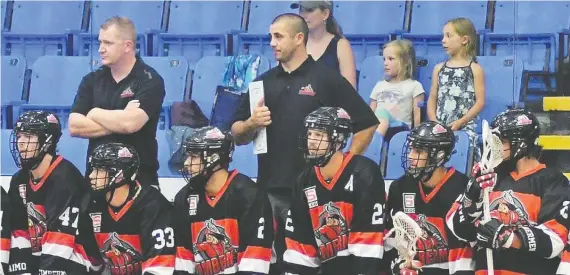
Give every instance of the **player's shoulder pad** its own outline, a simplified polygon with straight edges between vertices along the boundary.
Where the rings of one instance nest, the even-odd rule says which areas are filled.
[[[186,202],[186,198],[187,199],[191,189],[189,184],[186,184],[179,190],[175,196],[174,201],[174,205],[184,204]]]
[[[143,207],[151,211],[169,209],[172,205],[164,196],[160,191],[153,187],[149,186],[141,186],[141,190],[139,196],[138,201],[140,201]]]
[[[67,191],[72,193],[70,194],[83,194],[89,192],[89,188],[90,184],[83,174],[79,170],[76,166],[65,158],[62,158],[61,162],[58,165],[52,172],[50,175],[51,180],[55,180],[56,184],[54,184],[55,189],[61,191]]]
[[[553,168],[546,167],[546,168],[540,170],[531,176],[535,177],[538,182],[550,185],[554,185],[563,184],[564,186],[568,186],[568,178],[562,173],[557,169]]]
[[[374,176],[380,175],[380,177],[383,181],[383,178],[380,173],[380,169],[379,165],[372,160],[364,156],[358,155],[354,155],[349,163],[344,169],[351,169],[353,174],[363,179],[370,179],[366,182],[370,182]]]
[[[238,172],[232,180],[230,187],[236,192],[240,194],[240,197],[244,197],[246,199],[252,199],[262,190],[266,190],[260,186],[262,185],[255,183],[251,178],[246,175],[242,174]]]

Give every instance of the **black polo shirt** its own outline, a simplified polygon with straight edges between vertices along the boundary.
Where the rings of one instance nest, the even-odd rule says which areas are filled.
[[[257,181],[266,185],[269,189],[276,188],[291,188],[295,179],[305,166],[305,161],[302,152],[299,148],[299,138],[304,128],[304,119],[311,112],[321,107],[340,107],[345,109],[352,118],[355,133],[379,123],[376,117],[370,108],[346,79],[337,72],[319,62],[315,62],[311,56],[296,70],[288,73],[280,66],[275,67],[258,77],[257,81],[263,81],[265,97],[265,104],[269,109],[271,113],[272,124],[267,127],[267,137],[268,153],[258,155],[258,176]],[[249,98],[249,92],[242,103],[236,116],[236,120],[246,120],[251,116]]]
[[[152,172],[155,176],[159,166],[157,158],[157,148],[156,135],[158,120],[165,94],[165,88],[163,78],[151,67],[145,64],[138,55],[136,62],[130,74],[118,83],[113,79],[110,68],[103,66],[83,77],[73,104],[71,111],[85,115],[93,108],[97,107],[108,110],[123,110],[130,100],[139,100],[141,109],[145,111],[149,118],[147,122],[139,131],[132,134],[113,134],[89,140],[88,155],[98,145],[110,142],[121,142],[135,147],[140,159],[140,172]]]

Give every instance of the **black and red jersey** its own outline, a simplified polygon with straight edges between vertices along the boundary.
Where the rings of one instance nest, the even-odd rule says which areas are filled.
[[[202,275],[225,274],[268,274],[272,255],[273,233],[273,220],[271,208],[266,191],[248,177],[235,170],[230,172],[227,181],[219,192],[214,196],[193,190],[190,183],[182,188],[175,197],[175,211],[173,223],[176,231],[176,263],[175,274],[197,274]],[[203,178],[197,177],[190,180],[206,180]]]
[[[543,163],[523,174],[512,172],[507,174],[499,173],[499,179],[490,195],[490,213],[492,217],[500,220],[506,226],[510,227],[514,230],[520,228],[524,230],[531,241],[529,251],[523,251],[513,248],[497,250],[493,250],[493,266],[495,274],[555,274],[560,262],[560,255],[567,241],[568,231],[567,221],[564,217],[567,213],[567,208],[570,192],[567,178],[557,170],[546,168]],[[466,241],[476,241],[476,231],[474,225],[463,218],[459,198],[447,215],[447,222],[454,234],[459,238]],[[476,274],[487,274],[486,249],[475,249],[474,258],[476,265]]]
[[[285,272],[295,274],[315,274],[320,267],[323,274],[378,274],[380,261],[383,255],[383,246],[385,189],[383,177],[377,164],[362,156],[346,153],[344,157],[342,166],[329,183],[323,178],[318,167],[311,167],[300,175],[293,191],[293,196],[285,230],[286,251],[283,258],[285,262]]]
[[[9,190],[10,204],[25,207],[26,215],[18,215],[12,212],[12,220],[14,224],[27,224],[24,229],[16,227],[12,229],[11,247],[9,264],[10,274],[40,273],[45,274],[87,274],[89,270],[100,270],[102,261],[97,251],[96,244],[87,210],[89,186],[82,174],[74,165],[60,156],[55,156],[44,176],[37,182],[32,181],[30,171],[20,170],[12,177]]]
[[[155,188],[136,183],[130,190],[128,199],[123,206],[117,209],[112,207],[105,201],[92,202],[88,209],[98,247],[110,275],[164,274],[172,274],[174,269],[175,257],[174,231],[170,224],[171,222],[172,204]]]
[[[404,176],[391,183],[386,209],[386,230],[393,229],[393,223],[390,216],[401,211],[413,218],[418,224],[422,230],[422,238],[416,242],[416,254],[414,259],[422,263],[423,267],[421,274],[429,275],[474,274],[474,264],[472,260],[472,249],[469,244],[456,238],[446,225],[445,220],[446,215],[456,199],[464,192],[469,179],[463,174],[450,167],[437,185],[432,188],[427,187],[420,182],[408,176]],[[397,251],[386,246],[387,251],[385,259],[388,263],[398,256]]]

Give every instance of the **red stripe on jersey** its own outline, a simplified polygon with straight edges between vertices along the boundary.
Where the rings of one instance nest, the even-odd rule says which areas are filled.
[[[568,230],[567,228],[558,222],[554,219],[553,219],[543,223],[543,225],[551,230],[555,233],[562,239],[563,243],[565,243],[567,242]]]
[[[473,257],[473,249],[470,247],[462,247],[464,248],[459,248],[449,249],[449,261],[451,262],[459,260],[463,258],[468,259],[472,259]]]
[[[182,259],[187,260],[194,261],[194,255],[192,251],[186,248],[182,247],[176,247],[176,257]]]
[[[27,230],[15,230],[13,231],[12,232],[12,236],[16,238],[20,237],[28,239],[30,239],[29,231]]]
[[[446,217],[446,221],[452,222],[453,221],[449,221],[457,210],[458,210],[461,204],[462,203],[456,202],[454,203],[453,203],[449,211],[447,212]]]
[[[348,243],[351,244],[362,244],[379,245],[383,245],[384,233],[382,232],[350,232],[349,235]]]
[[[1,240],[0,238],[0,250],[7,251],[11,250],[10,249],[10,246],[11,240],[6,238],[2,238]]]
[[[296,251],[304,255],[311,257],[315,257],[317,256],[317,252],[316,248],[310,245],[303,244],[289,238],[285,238],[286,245],[287,249],[291,249]]]
[[[251,259],[258,259],[266,261],[270,261],[271,259],[271,249],[269,248],[260,247],[256,246],[248,246],[245,250],[244,252],[240,252],[238,255],[238,262],[241,261],[242,257],[248,258]]]
[[[151,267],[174,267],[175,263],[175,257],[172,255],[158,255],[156,256],[148,259],[144,262],[142,264],[142,269],[144,270]]]
[[[523,273],[521,273],[504,270],[494,270],[494,275],[526,275]],[[475,272],[475,275],[487,275],[488,273],[488,271],[486,270],[479,270]]]
[[[564,262],[569,262],[570,264],[570,251],[566,250],[565,249],[562,253],[561,257],[561,261]]]
[[[75,246],[75,236],[70,235],[65,233],[57,232],[51,232],[51,231],[45,233],[43,238],[42,241],[42,245],[46,243],[48,243],[66,246],[72,248],[76,247]]]

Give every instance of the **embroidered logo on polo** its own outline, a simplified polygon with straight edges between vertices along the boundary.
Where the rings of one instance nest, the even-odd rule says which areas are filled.
[[[312,88],[311,84],[306,85],[308,86],[301,87],[301,89],[299,91],[299,95],[315,96],[316,95]]]
[[[123,91],[120,95],[121,98],[127,98],[132,97],[134,96],[134,92],[132,91],[130,85],[128,88]]]

